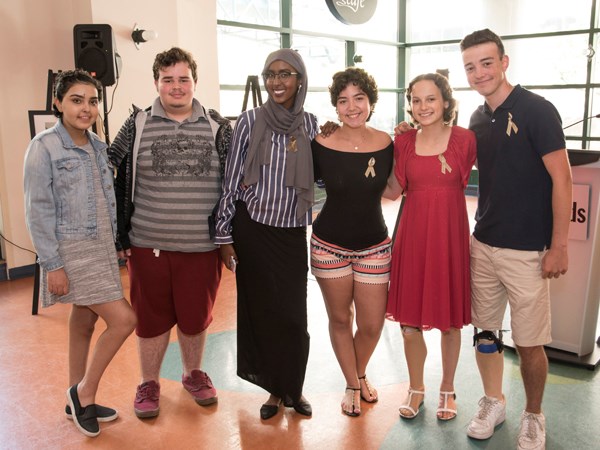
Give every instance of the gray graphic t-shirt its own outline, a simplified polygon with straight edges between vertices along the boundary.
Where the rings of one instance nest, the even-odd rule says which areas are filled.
[[[202,114],[197,118],[195,113],[190,119],[180,123],[155,115],[149,116],[144,127],[137,159],[134,198],[134,212],[132,218],[131,242],[135,246],[165,250],[189,252],[209,251],[215,248],[214,244],[210,241],[208,231],[208,217],[219,198],[220,184],[219,163],[213,136],[209,122]]]

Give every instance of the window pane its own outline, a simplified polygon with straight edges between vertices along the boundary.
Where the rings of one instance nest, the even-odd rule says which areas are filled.
[[[383,45],[369,44],[358,42],[356,46],[356,51],[358,55],[362,56],[362,63],[358,63],[357,66],[362,68],[375,78],[379,88],[395,88],[397,83],[398,57],[398,51],[396,47]]]
[[[246,85],[247,75],[260,75],[265,61],[269,53],[280,48],[280,37],[279,33],[222,26],[218,26],[219,72],[220,84],[238,84]]]
[[[451,1],[443,0],[407,0],[407,42],[420,42],[457,39],[461,39],[466,35],[478,29],[489,28],[500,35],[548,32],[583,29],[589,27],[592,0],[579,0],[566,3],[561,0],[500,0],[455,0]],[[422,18],[427,18],[425,27]]]
[[[590,99],[591,99],[591,105],[590,109],[591,111],[591,115],[594,116],[600,113],[600,89],[593,89]],[[590,119],[590,136],[595,137],[600,137],[600,118],[593,117],[595,118]],[[600,149],[600,142],[595,142],[593,147],[589,147],[591,148]]]
[[[513,83],[536,85],[555,85],[586,82],[587,51],[587,35],[566,36],[510,40],[504,40],[506,53],[509,57],[508,79]],[[407,59],[408,63],[407,76],[407,81],[422,73],[433,72],[437,69],[449,69],[451,84],[457,87],[464,87],[468,86],[462,62],[462,58],[458,44],[423,46],[412,47],[407,50]],[[533,70],[532,55],[536,57],[535,70]]]
[[[584,109],[585,89],[553,89],[551,90],[531,90],[535,93],[544,97],[556,107],[562,119],[563,127],[567,126],[583,118],[584,114]],[[572,136],[581,136],[583,128],[583,124],[581,123],[564,130],[565,134]]]
[[[600,83],[600,54],[597,53],[600,51],[600,49],[598,46],[598,42],[600,35],[596,34],[594,36],[594,49],[596,53],[592,60],[592,68],[591,81],[594,83]],[[600,103],[599,106],[600,108]]]
[[[345,41],[324,38],[301,36],[296,35],[291,46],[298,51],[302,56],[308,72],[308,84],[309,88],[320,87],[328,87],[331,83],[332,77],[335,72],[345,69]]]
[[[454,91],[453,95],[457,102],[457,124],[465,128],[468,128],[471,116],[476,109],[484,103],[483,97],[475,91],[471,90],[467,90],[465,91]]]
[[[221,90],[220,95],[220,114],[226,117],[237,117],[242,111],[243,100],[245,94],[244,90]],[[248,110],[254,108],[252,97],[250,94],[246,109]],[[267,94],[261,84],[261,97],[263,102],[265,102],[267,98]]]
[[[333,121],[338,122],[337,116],[335,112],[335,108],[331,105],[329,92],[309,92],[306,98],[304,107],[305,111],[315,114],[317,116],[319,125],[323,125],[326,121]]]
[[[262,25],[280,26],[280,0],[217,0],[217,20],[223,20],[241,22]]]
[[[406,70],[407,78],[407,83],[418,75],[426,73],[432,73],[439,69],[446,69],[450,72],[448,77],[452,87],[467,87],[468,85],[463,66],[461,55],[458,44],[451,44],[449,45],[441,45],[417,47],[413,47],[407,50],[407,66]]]
[[[379,99],[375,107],[375,110],[369,122],[369,125],[375,128],[386,132],[393,135],[394,131],[393,131],[398,122],[397,117],[397,93],[383,92],[379,91]]]
[[[574,35],[570,36],[563,36],[540,38],[511,40],[505,41],[505,49],[510,61],[508,72],[508,78],[512,83],[546,85],[557,85],[571,83],[585,83],[587,67],[587,35]]]
[[[379,1],[373,16],[367,23],[359,25],[346,25],[336,19],[329,10],[324,0],[318,0],[303,1],[293,0],[292,5],[293,29],[345,36],[358,37],[396,42],[397,38],[398,22],[398,1]]]

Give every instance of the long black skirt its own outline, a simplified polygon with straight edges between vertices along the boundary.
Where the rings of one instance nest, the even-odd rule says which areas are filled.
[[[237,373],[239,377],[261,387],[275,396],[287,401],[297,401],[302,394],[309,351],[309,335],[307,329],[307,275],[308,269],[307,256],[306,227],[288,228],[272,227],[253,221],[248,214],[245,203],[237,201],[235,217],[232,222],[234,245],[238,258],[236,274],[237,294]]]

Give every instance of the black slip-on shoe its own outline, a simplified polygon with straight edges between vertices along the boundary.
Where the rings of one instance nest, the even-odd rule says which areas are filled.
[[[97,436],[100,432],[98,421],[97,419],[96,406],[93,404],[83,407],[80,404],[77,392],[77,384],[70,387],[67,391],[67,397],[70,409],[71,409],[73,421],[77,428],[85,435],[91,437]]]
[[[114,409],[106,407],[101,405],[95,404],[98,422],[108,422],[116,420],[118,417],[118,412]],[[70,406],[66,404],[65,409],[65,414],[68,420],[72,420],[72,414]]]

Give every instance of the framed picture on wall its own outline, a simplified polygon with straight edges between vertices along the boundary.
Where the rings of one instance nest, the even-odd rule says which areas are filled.
[[[31,110],[27,113],[29,114],[29,119],[31,138],[35,137],[39,133],[55,125],[59,118],[55,116],[52,111],[48,110]]]

